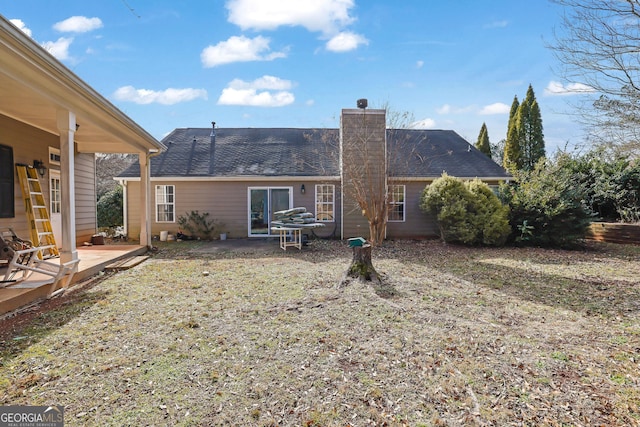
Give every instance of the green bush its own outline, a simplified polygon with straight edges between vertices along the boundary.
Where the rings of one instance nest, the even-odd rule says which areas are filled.
[[[509,207],[502,204],[500,200],[487,184],[477,179],[466,182],[465,185],[474,196],[475,215],[473,217],[479,232],[479,240],[483,245],[500,246],[505,244],[511,232],[511,228],[509,222]]]
[[[640,163],[620,154],[611,153],[601,147],[582,155],[571,156],[567,154],[559,155],[556,160],[565,168],[570,170],[575,185],[579,185],[583,188],[585,201],[592,211],[596,213],[599,219],[609,221],[636,222],[640,221]]]
[[[487,245],[503,245],[511,232],[508,221],[508,208],[502,205],[497,197],[487,185],[478,180],[464,182],[460,179],[443,174],[441,178],[437,179],[423,191],[420,204],[421,209],[436,216],[441,238],[446,242],[459,243],[470,245],[482,244]]]
[[[179,216],[177,221],[182,230],[186,230],[190,236],[211,240],[215,227],[215,221],[208,218],[210,214],[207,211],[201,214],[196,210],[185,214],[185,216]]]
[[[569,168],[565,167],[565,158],[559,157],[552,161],[541,159],[532,171],[516,171],[514,175],[515,183],[501,186],[501,197],[510,207],[510,223],[515,232],[516,237],[515,242],[519,244],[549,247],[571,248],[577,246],[585,236],[593,215],[586,205],[584,187],[579,184]]]
[[[97,207],[97,215],[98,227],[111,227],[123,225],[123,187],[118,185],[115,189],[106,193],[98,200]]]

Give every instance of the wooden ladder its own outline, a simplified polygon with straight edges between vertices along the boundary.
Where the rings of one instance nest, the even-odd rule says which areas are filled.
[[[37,170],[29,165],[17,164],[16,168],[22,192],[29,224],[31,239],[34,246],[39,248],[38,256],[41,260],[60,256],[58,248],[56,244],[47,206],[37,174]]]

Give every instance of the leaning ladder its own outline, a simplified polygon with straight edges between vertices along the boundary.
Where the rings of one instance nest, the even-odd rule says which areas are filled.
[[[46,203],[38,177],[36,169],[27,165],[17,164],[16,168],[22,192],[29,224],[31,238],[34,246],[39,247],[38,256],[42,259],[46,259],[60,256],[56,243]]]

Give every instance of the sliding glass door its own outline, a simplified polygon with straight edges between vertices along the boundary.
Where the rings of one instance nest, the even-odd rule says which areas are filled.
[[[292,187],[250,187],[248,191],[249,219],[249,236],[266,236],[270,235],[271,222],[274,218],[274,212],[290,209],[292,201]]]

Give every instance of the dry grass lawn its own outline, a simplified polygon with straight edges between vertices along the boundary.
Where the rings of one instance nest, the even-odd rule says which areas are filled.
[[[65,405],[65,426],[212,426],[634,426],[640,424],[640,247],[594,244],[582,251],[463,248],[432,241],[397,241],[374,249],[374,264],[396,295],[384,298],[365,282],[337,288],[352,254],[344,242],[316,241],[303,250],[281,251],[274,241],[272,247],[235,251],[210,251],[203,242],[173,242],[163,245],[153,258],[133,269],[104,278],[50,302],[40,310],[0,320],[0,404]]]

